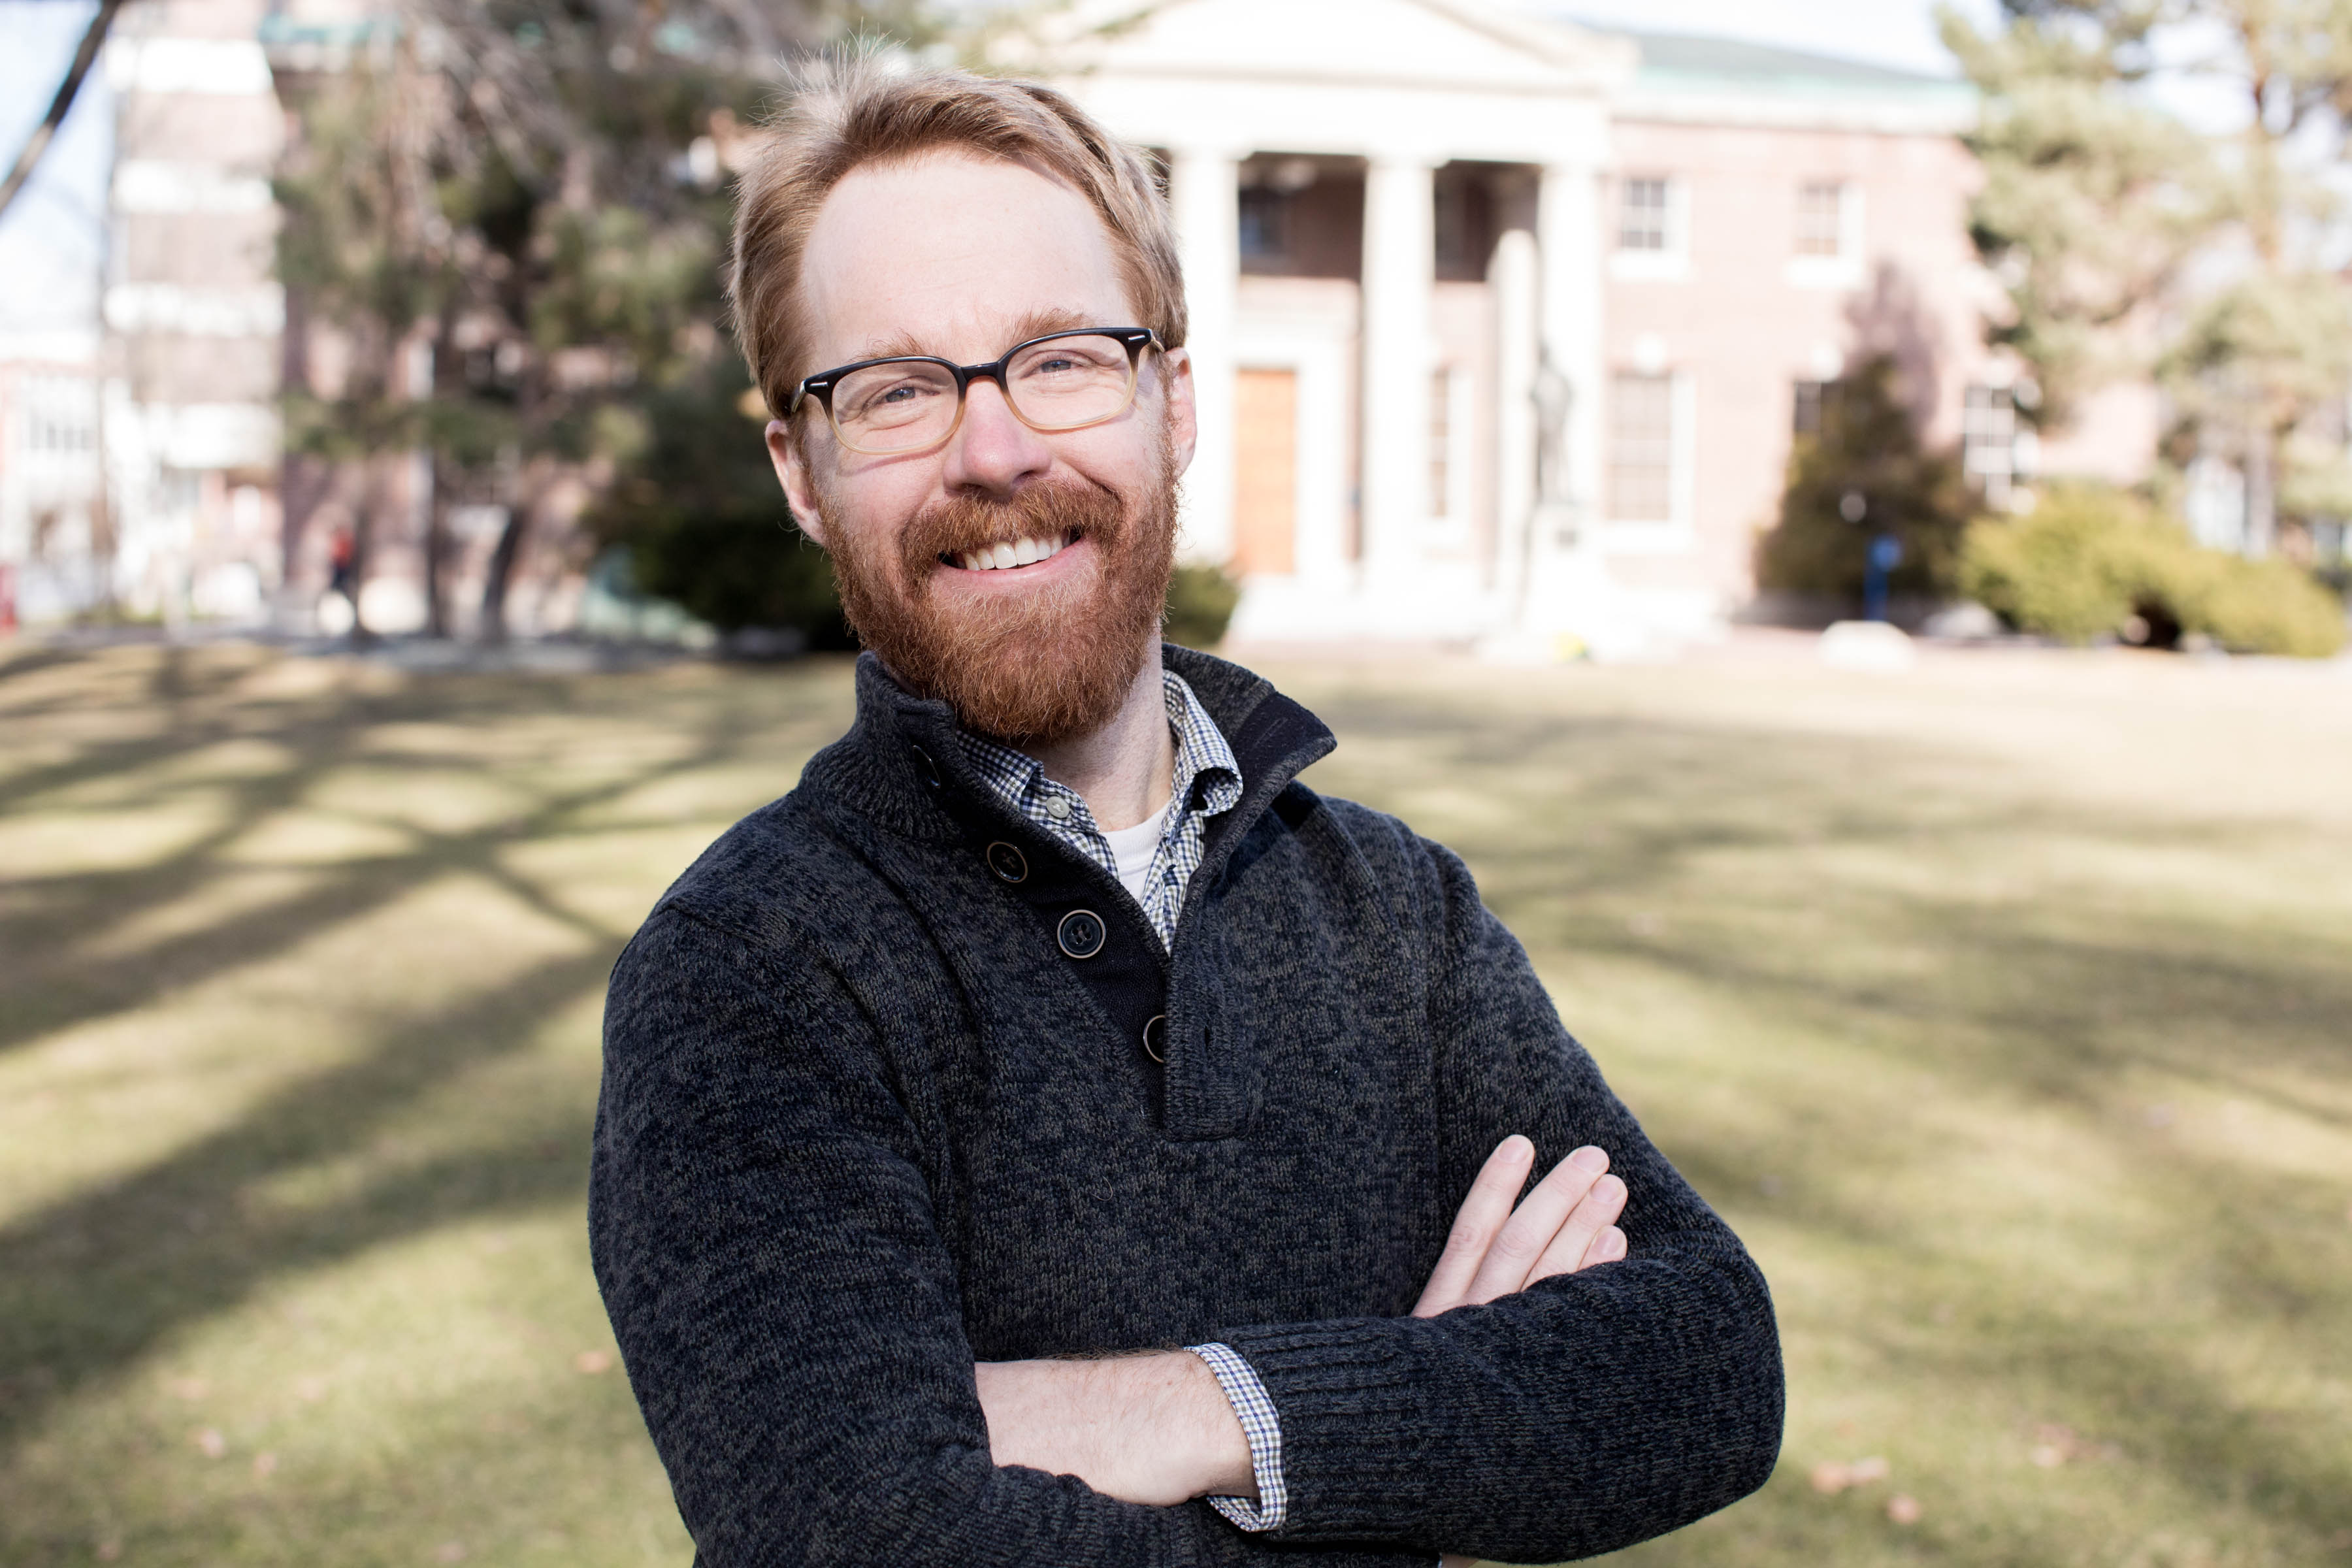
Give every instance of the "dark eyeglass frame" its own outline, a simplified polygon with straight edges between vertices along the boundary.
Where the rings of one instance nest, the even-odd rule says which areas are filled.
[[[836,439],[845,449],[864,455],[898,457],[933,449],[954,437],[966,409],[969,385],[975,379],[993,379],[1005,395],[1006,405],[1024,425],[1044,435],[1089,427],[1117,418],[1131,408],[1139,381],[1140,354],[1147,349],[1164,349],[1154,330],[1138,327],[1084,327],[1044,334],[1015,344],[992,363],[960,366],[946,358],[925,355],[889,355],[845,364],[805,378],[796,386],[789,401],[785,417],[795,417],[806,400],[816,399]],[[940,365],[953,377],[958,394],[955,418],[939,437],[923,445],[884,451],[857,446],[842,432],[835,416],[832,400],[835,388],[842,379],[856,372],[884,363],[919,363]],[[1023,415],[1005,378],[1012,360],[1026,350],[1052,340],[1083,336],[1109,337],[1127,348],[1129,367],[1127,396],[1116,410],[1069,425],[1038,425]]]

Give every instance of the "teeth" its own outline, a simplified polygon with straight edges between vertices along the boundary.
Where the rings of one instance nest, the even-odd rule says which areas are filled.
[[[1010,543],[1001,543],[986,549],[961,552],[954,559],[963,570],[979,572],[1024,566],[1048,559],[1061,552],[1070,542],[1066,537],[1059,540],[1027,538]]]

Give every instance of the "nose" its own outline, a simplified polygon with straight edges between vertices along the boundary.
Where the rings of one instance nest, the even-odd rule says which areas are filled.
[[[962,418],[944,454],[943,483],[953,492],[975,492],[1005,499],[1025,480],[1042,475],[1050,468],[1054,454],[1044,439],[1015,416],[1000,385],[992,379],[975,378],[968,387]]]

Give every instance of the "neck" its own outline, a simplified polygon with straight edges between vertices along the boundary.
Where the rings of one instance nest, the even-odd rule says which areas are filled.
[[[1165,706],[1160,640],[1151,637],[1145,658],[1118,710],[1097,731],[1059,743],[1024,747],[1039,763],[1047,777],[1080,794],[1099,827],[1112,832],[1137,825],[1165,805],[1172,790],[1174,749]]]

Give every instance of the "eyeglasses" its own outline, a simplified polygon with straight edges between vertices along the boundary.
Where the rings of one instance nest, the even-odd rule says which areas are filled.
[[[852,363],[803,379],[793,393],[786,416],[796,416],[805,400],[816,399],[844,448],[865,455],[902,455],[944,444],[959,427],[970,383],[978,378],[994,379],[1017,418],[1041,434],[1074,430],[1116,418],[1133,403],[1142,351],[1160,346],[1155,331],[1140,328],[1086,328],[1050,333],[1018,344],[995,362],[965,367],[933,356],[897,356]]]

